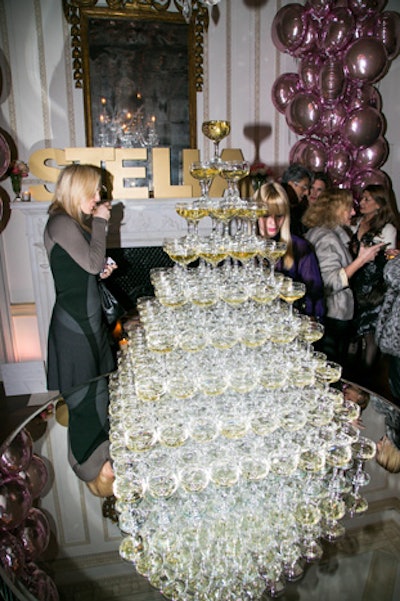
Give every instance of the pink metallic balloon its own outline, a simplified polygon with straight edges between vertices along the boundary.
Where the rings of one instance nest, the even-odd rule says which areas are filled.
[[[309,142],[309,138],[302,138],[295,143],[290,150],[289,155],[289,164],[297,163],[302,164],[303,157],[303,153]]]
[[[378,169],[366,169],[355,172],[353,169],[352,176],[352,189],[356,197],[360,199],[361,194],[365,187],[371,184],[376,184],[385,186],[389,188],[390,181],[386,173]]]
[[[344,138],[348,143],[356,148],[365,148],[372,145],[379,137],[383,131],[384,123],[382,115],[378,110],[372,107],[363,107],[352,112],[345,121],[342,134]]]
[[[59,597],[57,589],[54,582],[51,578],[45,571],[40,569],[35,563],[31,562],[26,564],[25,569],[21,577],[21,581],[33,596],[40,601],[59,601]]]
[[[295,73],[284,73],[277,78],[273,84],[271,94],[273,103],[276,109],[283,114],[285,111],[289,103],[299,89],[300,83],[299,75]]]
[[[375,12],[370,12],[365,15],[360,17],[356,20],[355,33],[355,38],[374,37],[376,32],[376,29],[379,24],[380,20],[380,16]]]
[[[304,87],[305,88],[311,91],[316,90],[318,86],[320,69],[321,69],[321,61],[317,57],[313,56],[308,56],[301,60],[298,71],[300,78],[300,80]]]
[[[29,511],[22,525],[18,530],[19,537],[25,550],[25,556],[28,561],[35,561],[41,556],[48,546],[50,538],[50,528],[48,520],[44,513],[40,509],[32,507]]]
[[[348,0],[348,5],[349,7],[355,15],[363,15],[367,12],[375,11],[379,12],[385,5],[387,0]]]
[[[20,476],[25,479],[28,485],[32,498],[35,499],[39,497],[46,484],[48,480],[48,471],[45,463],[42,458],[34,454],[28,467],[22,472],[20,472]]]
[[[285,113],[288,126],[296,133],[300,135],[306,135],[312,132],[317,126],[320,118],[321,110],[318,96],[310,92],[298,92],[291,101],[288,106]]]
[[[343,95],[345,83],[345,78],[341,61],[331,58],[324,63],[320,71],[319,81],[319,85],[321,96],[326,103],[331,104],[333,103]]]
[[[282,52],[292,53],[302,42],[306,33],[305,12],[304,7],[296,3],[291,3],[279,9],[274,18],[271,27],[272,39],[275,46]]]
[[[303,57],[317,51],[317,46],[319,27],[319,22],[306,13],[304,17],[305,31],[302,42],[290,53],[296,57]]]
[[[350,171],[352,164],[352,157],[348,148],[342,144],[337,144],[329,148],[327,168],[332,180],[336,185],[344,180]]]
[[[366,148],[358,150],[354,162],[354,168],[361,169],[371,168],[376,169],[382,166],[387,160],[389,153],[389,146],[387,141],[382,135],[372,145]]]
[[[383,42],[387,52],[388,59],[392,60],[397,57],[400,52],[400,13],[392,11],[386,11],[382,13],[376,28],[376,37]]]
[[[327,158],[325,146],[318,138],[309,137],[298,141],[292,148],[289,154],[289,159],[290,163],[299,163],[305,166],[312,171],[324,171],[325,169]]]
[[[350,10],[343,7],[333,8],[333,9],[321,25],[320,42],[321,47],[329,55],[335,55],[347,46],[355,32],[355,20]]]
[[[347,76],[351,79],[363,82],[372,83],[376,82],[385,74],[388,64],[388,58],[384,44],[380,40],[369,37],[365,37],[354,41],[347,49],[344,56],[344,69]]]
[[[318,129],[316,133],[320,135],[320,137],[325,138],[330,138],[339,132],[340,132],[344,122],[347,115],[346,107],[344,106],[342,102],[338,102],[336,105],[327,107],[322,109],[320,124]]]
[[[20,525],[26,517],[31,506],[32,500],[27,484],[20,477],[13,477],[5,480],[0,484],[0,528],[8,530],[14,529]]]
[[[376,87],[371,84],[365,83],[363,84],[357,84],[349,85],[347,88],[344,99],[347,109],[349,113],[358,108],[370,106],[380,111],[382,107],[382,99],[380,93]]]
[[[321,17],[327,14],[334,3],[333,0],[308,0],[306,4],[306,8],[313,14],[318,17]]]
[[[9,532],[1,532],[0,537],[0,563],[9,578],[14,581],[15,577],[19,575],[24,567],[25,563],[25,554],[23,546],[20,540],[14,535]]]
[[[3,449],[0,459],[0,467],[3,472],[7,474],[16,474],[22,470],[26,469],[30,462],[32,457],[32,439],[29,433],[25,428],[19,432],[5,449]]]

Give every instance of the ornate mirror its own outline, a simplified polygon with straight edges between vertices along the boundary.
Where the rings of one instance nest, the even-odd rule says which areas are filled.
[[[178,183],[182,149],[196,147],[196,92],[202,90],[203,76],[202,68],[203,36],[208,24],[208,13],[206,8],[194,5],[191,21],[186,22],[182,13],[183,1],[176,0],[107,0],[107,5],[97,6],[99,0],[63,0],[64,13],[71,26],[71,38],[75,86],[83,88],[86,132],[86,142],[87,146],[136,147],[151,148],[155,146],[169,147],[171,151],[171,165],[172,183]]]

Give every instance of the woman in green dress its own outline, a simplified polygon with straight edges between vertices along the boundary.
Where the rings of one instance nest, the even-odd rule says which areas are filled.
[[[67,404],[69,415],[68,433],[69,445],[69,463],[79,478],[87,483],[90,490],[98,496],[108,496],[112,494],[113,475],[109,452],[108,425],[108,382],[105,374],[115,369],[114,357],[111,349],[107,328],[104,322],[98,287],[98,278],[108,277],[116,267],[115,263],[106,265],[106,229],[110,214],[110,203],[99,203],[103,176],[100,169],[90,165],[72,164],[63,169],[58,179],[44,234],[44,242],[54,280],[56,297],[49,330],[47,376],[49,390],[60,390]]]

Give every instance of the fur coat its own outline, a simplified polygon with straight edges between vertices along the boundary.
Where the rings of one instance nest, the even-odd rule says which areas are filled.
[[[400,255],[388,262],[384,270],[384,277],[387,287],[383,302],[376,326],[375,337],[377,344],[382,352],[393,356],[400,357]]]

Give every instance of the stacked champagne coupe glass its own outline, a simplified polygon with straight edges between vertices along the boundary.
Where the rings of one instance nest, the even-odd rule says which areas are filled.
[[[369,480],[363,464],[375,454],[375,443],[360,436],[356,424],[360,407],[344,399],[340,387],[331,386],[341,379],[341,367],[313,349],[313,343],[322,337],[324,328],[292,307],[306,290],[274,270],[275,262],[285,253],[285,247],[257,236],[255,222],[266,211],[262,206],[240,199],[235,190],[216,202],[209,200],[206,187],[200,200],[176,206],[178,213],[189,222],[187,236],[166,240],[163,248],[175,262],[175,267],[154,269],[150,272],[156,295],[138,300],[139,322],[129,325],[129,342],[119,353],[119,368],[110,381],[110,441],[116,479],[114,487],[120,528],[124,535],[119,554],[168,599],[183,601],[259,600],[265,590],[272,598],[280,594],[287,583],[301,577],[307,564],[322,558],[322,541],[335,542],[345,531],[340,519],[366,511],[367,503],[359,491]],[[211,235],[198,236],[197,223],[208,215],[215,221]],[[225,164],[226,173],[240,168]]]

